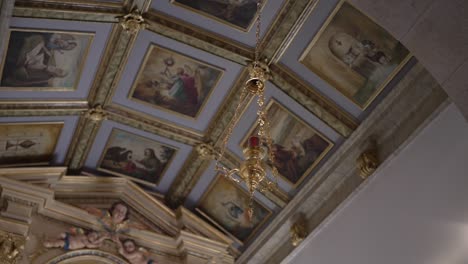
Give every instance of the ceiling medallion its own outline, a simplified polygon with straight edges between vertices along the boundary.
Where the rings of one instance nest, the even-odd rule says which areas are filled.
[[[84,113],[84,117],[88,119],[93,122],[97,122],[108,119],[107,118],[107,114],[105,110],[103,109],[101,105],[96,105],[95,107],[88,110]]]
[[[122,16],[116,17],[119,19],[119,23],[124,30],[128,33],[132,35],[136,35],[139,31],[146,28],[147,24],[140,11],[136,8],[135,8],[128,14],[124,16]]]
[[[236,108],[232,119],[228,126],[225,138],[223,140],[223,145],[218,156],[217,155],[215,170],[232,180],[239,183],[244,182],[247,186],[250,197],[248,214],[252,219],[253,213],[253,208],[254,192],[277,188],[278,171],[274,165],[275,155],[272,149],[273,142],[270,131],[270,123],[267,117],[265,106],[265,96],[264,94],[266,83],[270,77],[270,70],[267,64],[259,60],[260,27],[261,13],[261,0],[257,2],[256,36],[255,59],[248,67],[249,74],[249,78],[242,89],[239,102]],[[241,112],[241,105],[248,95],[257,96],[257,101],[258,109],[257,113],[258,117],[257,121],[258,129],[257,135],[249,138],[247,147],[243,150],[244,158],[239,168],[230,169],[221,164],[228,143]],[[267,176],[267,161],[271,166],[272,174],[274,179],[270,180]]]

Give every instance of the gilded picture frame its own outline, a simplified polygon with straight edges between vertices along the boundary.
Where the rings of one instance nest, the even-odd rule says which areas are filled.
[[[375,99],[408,61],[412,56],[408,50],[388,32],[346,0],[341,0],[301,55],[298,61],[305,67],[316,74],[361,109],[365,110]]]
[[[208,18],[237,30],[243,33],[249,32],[252,28],[257,18],[256,5],[256,0],[251,0],[246,4],[251,4],[248,6],[244,6],[238,7],[246,9],[243,11],[243,13],[241,9],[238,13],[242,13],[245,15],[246,11],[251,17],[245,26],[239,25],[239,24],[244,22],[230,22],[227,18],[234,15],[233,19],[235,20],[235,14],[231,15],[226,14],[224,20],[222,15],[217,16],[214,14],[201,10],[189,5],[189,3],[193,4],[194,3],[196,4],[201,1],[205,4],[209,5],[206,0],[190,0],[186,3],[181,3],[187,0],[169,0],[172,4],[188,10],[197,14]],[[264,0],[260,8],[262,9],[267,5],[268,0]],[[227,13],[229,8],[220,8]],[[211,7],[212,11],[215,7]],[[218,3],[212,3],[215,4],[220,4]]]
[[[284,171],[291,171],[281,168],[287,168],[292,166],[280,166],[276,165],[279,175],[283,180],[294,188],[301,184],[304,180],[311,172],[323,159],[330,151],[334,147],[334,143],[327,137],[292,112],[275,99],[271,98],[268,102],[265,108],[268,117],[270,121],[270,131],[273,142],[273,146],[276,146],[275,142],[279,142],[275,152],[275,156],[278,160],[279,158],[286,155],[279,155],[280,153],[302,153],[303,159],[299,159],[301,155],[297,154],[294,159],[288,157],[287,162],[292,164],[292,160],[297,161],[295,171],[304,171],[301,173],[295,173],[297,179],[293,181],[292,176],[288,177]],[[257,133],[258,129],[258,125],[256,121],[241,141],[239,145],[241,149],[245,148],[249,137]],[[271,108],[276,107],[275,116],[271,116]],[[283,124],[287,122],[288,126],[276,126],[276,124]],[[293,144],[290,134],[296,137]],[[310,166],[300,166],[300,164],[308,164],[311,160]],[[283,127],[287,127],[289,131],[282,131]],[[298,131],[294,133],[288,133],[293,129]],[[281,118],[281,122],[275,121],[276,118]],[[286,147],[284,142],[288,142]],[[280,129],[276,134],[277,128]]]
[[[191,120],[198,120],[199,115],[203,111],[213,92],[217,87],[224,74],[225,70],[168,48],[152,43],[147,50],[140,68],[129,92],[127,98],[137,103]],[[177,92],[172,92],[178,83],[182,84],[181,89],[186,90],[185,94]],[[161,54],[168,56],[163,59]],[[152,56],[157,58],[152,60]],[[151,66],[151,71],[147,70]],[[175,80],[171,79],[181,77]],[[177,98],[176,95],[182,95]],[[164,65],[164,69],[160,68]]]
[[[254,199],[254,214],[251,221],[247,219],[247,210],[250,197],[246,190],[233,181],[230,180],[223,176],[218,174],[212,181],[200,199],[198,200],[196,208],[205,214],[223,228],[227,233],[245,244],[249,242],[263,225],[270,219],[273,211],[258,199]],[[238,200],[229,201],[234,195]],[[240,226],[236,227],[226,225],[229,223]],[[222,214],[227,218],[220,219]],[[218,194],[211,194],[217,190]],[[215,206],[213,208],[206,208]]]
[[[9,91],[57,91],[68,92],[76,91],[94,39],[95,34],[87,32],[59,30],[48,30],[24,28],[11,28],[8,33],[8,44],[2,60],[0,68],[0,90]],[[16,67],[20,61],[24,61],[21,67]],[[10,46],[21,46],[19,50]]]
[[[153,187],[157,186],[164,176],[167,170],[171,165],[174,158],[177,155],[179,148],[133,133],[117,128],[113,128],[108,137],[98,162],[97,170],[111,174],[116,176],[120,176],[145,185]]]
[[[0,123],[0,167],[23,166],[48,165],[52,160],[62,131],[64,126],[64,122],[16,122],[14,123]]]

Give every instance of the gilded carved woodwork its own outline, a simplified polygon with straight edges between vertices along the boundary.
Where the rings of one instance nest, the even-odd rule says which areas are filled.
[[[200,157],[200,158],[208,160],[213,160],[217,157],[219,153],[218,152],[213,146],[212,144],[204,143],[199,143],[199,144],[195,146],[195,149],[198,154]]]
[[[26,243],[26,238],[21,236],[10,233],[0,230],[0,263],[9,264],[16,264],[22,258],[22,254]]]
[[[0,178],[0,186],[15,194],[22,195],[19,190],[31,201],[42,200],[29,233],[31,244],[27,247],[29,251],[25,252],[31,263],[47,263],[52,259],[58,261],[50,263],[59,263],[65,259],[59,257],[54,259],[61,250],[46,250],[42,245],[59,248],[65,246],[65,236],[57,236],[57,232],[67,231],[70,235],[70,257],[84,252],[80,248],[89,246],[80,244],[79,236],[89,236],[94,234],[79,232],[80,228],[88,230],[100,230],[99,237],[107,232],[118,233],[122,240],[128,238],[134,239],[137,246],[145,248],[156,260],[164,263],[167,258],[176,263],[183,260],[185,255],[197,256],[203,259],[210,259],[217,256],[225,263],[233,263],[233,259],[229,254],[228,250],[232,241],[220,232],[206,223],[197,216],[184,208],[179,208],[176,213],[168,208],[162,203],[147,195],[144,190],[125,179],[116,178],[98,179],[93,177],[77,176],[67,176],[57,179],[55,175],[49,175],[50,168],[37,168],[34,172],[46,181],[54,184],[53,190],[47,187],[41,187],[29,182],[29,177],[23,178],[26,169],[0,169],[0,174],[5,176]],[[142,214],[144,218],[164,229],[170,229],[174,232],[164,233],[156,232],[136,223],[137,219],[133,217],[126,221],[126,215],[120,213],[122,208],[113,207],[108,215],[106,210],[93,209],[89,207],[85,210],[56,199],[58,197],[72,203],[78,196],[78,201],[86,201],[102,205],[102,201],[114,201],[116,197],[120,197],[119,204],[131,207],[130,214],[137,212]],[[4,235],[5,231],[0,231],[0,263],[10,264],[9,259],[16,260],[20,258],[24,243],[15,242],[16,237],[23,239],[20,235],[9,238]],[[103,253],[110,252],[115,252],[115,246],[108,235],[98,249],[88,249]],[[100,198],[92,200],[97,189],[101,193]],[[190,227],[194,234],[183,231],[184,227]],[[125,223],[127,228],[121,229],[119,223]],[[77,227],[74,232],[69,229],[70,225]],[[85,200],[79,200],[79,197],[89,197]],[[118,224],[107,226],[110,222]]]
[[[137,9],[135,9],[123,16],[118,16],[120,26],[124,29],[124,31],[128,33],[128,34],[135,35],[141,30],[145,29],[147,25],[147,23],[143,17],[142,13]]]
[[[101,105],[98,105],[93,108],[92,108],[85,112],[84,117],[92,122],[99,122],[107,119],[108,114],[107,113],[102,107]]]
[[[306,224],[307,224],[305,217],[302,213],[296,217],[290,228],[290,236],[291,244],[295,247],[296,247],[307,237],[308,233]]]
[[[366,179],[371,175],[372,175],[379,165],[379,162],[377,150],[375,146],[372,147],[366,150],[358,157],[356,161],[357,163],[357,167],[359,171],[359,174],[362,179]]]

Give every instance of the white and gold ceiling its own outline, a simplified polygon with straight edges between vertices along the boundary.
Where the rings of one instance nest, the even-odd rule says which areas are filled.
[[[261,57],[271,62],[272,78],[268,83],[266,94],[281,175],[278,192],[256,193],[256,214],[253,227],[244,223],[245,207],[244,186],[223,180],[214,171],[214,161],[202,151],[200,146],[219,148],[238,101],[240,90],[247,77],[245,66],[253,59],[255,43],[254,0],[237,1],[217,0],[186,1],[182,0],[78,0],[16,0],[11,17],[2,18],[9,23],[9,28],[0,34],[3,45],[0,97],[0,166],[14,167],[58,165],[68,167],[71,173],[129,178],[173,208],[184,205],[216,227],[228,233],[242,250],[247,248],[294,196],[334,154],[414,64],[407,50],[386,32],[346,1],[282,0],[265,0],[262,7],[261,28]],[[256,116],[255,101],[241,103],[242,114],[227,145],[229,164],[237,164],[242,156],[242,144],[254,127]],[[145,20],[146,28],[133,35],[122,29],[118,19],[137,7]]]

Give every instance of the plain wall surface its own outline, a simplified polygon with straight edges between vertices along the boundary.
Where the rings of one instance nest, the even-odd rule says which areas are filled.
[[[342,207],[303,242],[283,263],[306,264],[462,264],[468,263],[468,124],[453,104],[442,111],[439,115],[417,134],[409,144],[401,150],[374,175]]]

